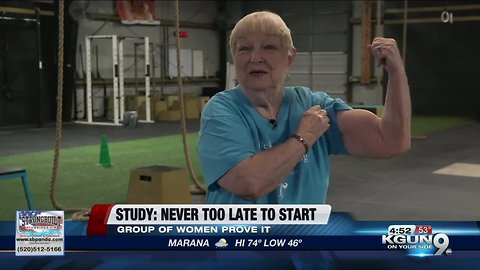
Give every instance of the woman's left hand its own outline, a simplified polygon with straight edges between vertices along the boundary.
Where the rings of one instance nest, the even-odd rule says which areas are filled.
[[[371,49],[372,55],[376,58],[377,62],[377,67],[383,66],[389,74],[393,74],[396,71],[404,69],[404,63],[399,51],[396,41],[391,38],[377,37],[373,39],[372,43],[367,45]]]

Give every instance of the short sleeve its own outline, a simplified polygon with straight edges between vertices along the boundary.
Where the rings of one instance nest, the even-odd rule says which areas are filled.
[[[241,161],[255,154],[255,149],[251,133],[247,126],[243,121],[241,115],[234,107],[224,103],[221,99],[212,99],[202,113],[198,147],[198,151],[200,162],[208,188],[211,191],[220,188],[215,182]]]
[[[344,144],[343,137],[338,126],[337,117],[337,112],[347,110],[353,109],[341,99],[337,98],[332,98],[324,92],[313,92],[313,104],[319,104],[322,108],[326,110],[330,121],[330,127],[325,134],[329,154],[347,154],[348,152]]]

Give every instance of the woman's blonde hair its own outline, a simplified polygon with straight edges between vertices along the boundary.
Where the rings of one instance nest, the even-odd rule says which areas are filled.
[[[290,29],[287,26],[283,20],[278,14],[268,11],[260,11],[248,14],[238,21],[231,33],[229,42],[231,54],[233,58],[237,39],[241,36],[245,36],[249,34],[257,33],[270,34],[280,37],[282,45],[290,52],[294,47]]]

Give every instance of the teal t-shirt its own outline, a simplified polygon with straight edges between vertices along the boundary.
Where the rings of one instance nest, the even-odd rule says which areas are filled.
[[[333,99],[323,92],[312,92],[309,88],[301,87],[287,87],[283,89],[284,98],[275,125],[271,123],[258,112],[238,87],[215,94],[207,104],[202,114],[198,149],[201,166],[203,170],[205,180],[208,186],[207,203],[216,204],[324,204],[329,182],[329,164],[328,155],[333,154],[343,154],[347,153],[336,119],[337,111],[352,109],[342,99]],[[282,182],[277,189],[266,196],[254,201],[242,198],[222,188],[217,184],[218,180],[241,161],[259,152],[285,142],[297,129],[304,112],[316,104],[327,111],[330,121],[330,127],[317,141]]]

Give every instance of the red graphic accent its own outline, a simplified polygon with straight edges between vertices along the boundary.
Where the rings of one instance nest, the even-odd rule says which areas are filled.
[[[428,225],[416,225],[414,234],[418,235],[427,234],[432,234],[432,226]]]
[[[108,231],[107,221],[110,214],[111,210],[114,205],[108,204],[97,204],[92,207],[87,227],[86,235],[91,236],[106,236]]]
[[[29,228],[25,226],[19,226],[19,231],[22,232],[37,232],[33,229]]]
[[[155,25],[159,25],[160,21],[156,17],[156,13],[155,2],[152,0],[115,0],[117,11],[122,23],[127,24],[138,24]]]

